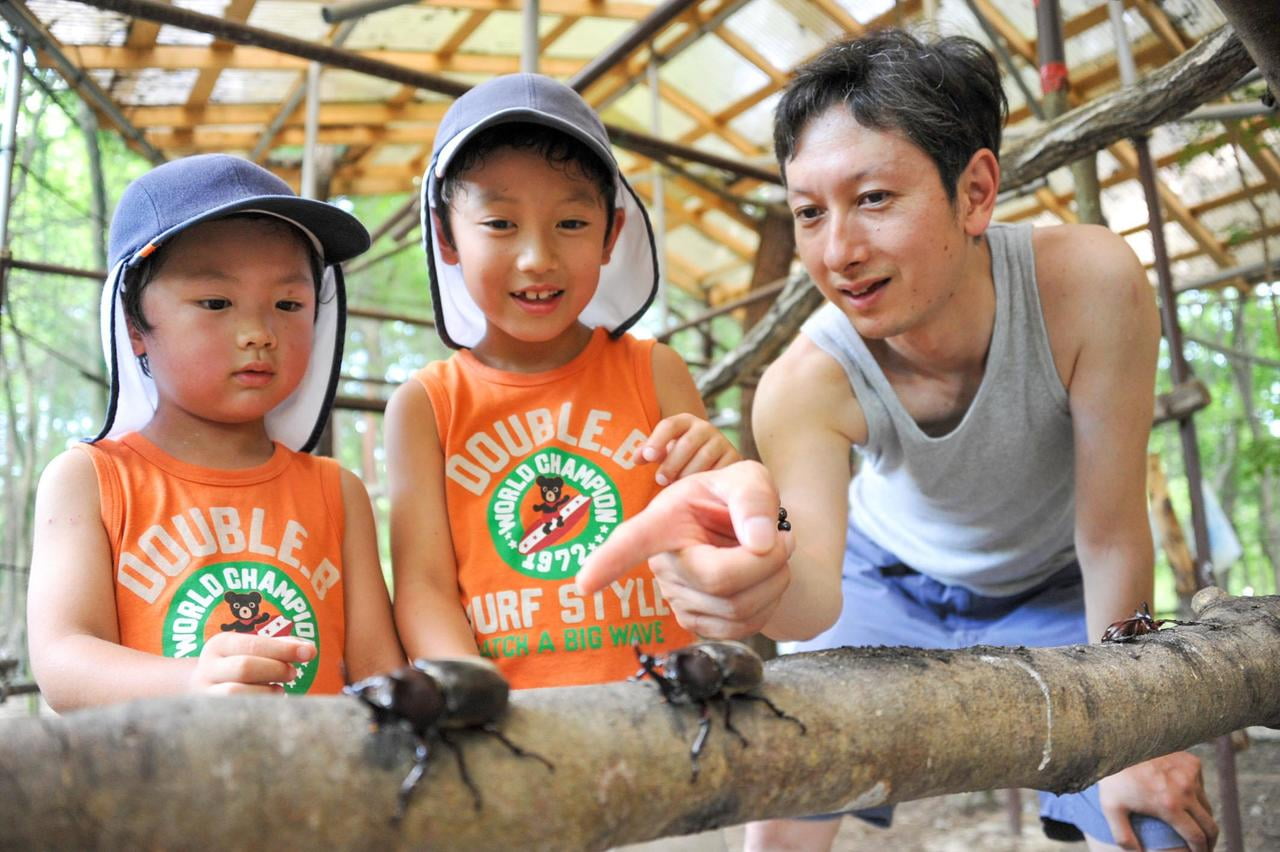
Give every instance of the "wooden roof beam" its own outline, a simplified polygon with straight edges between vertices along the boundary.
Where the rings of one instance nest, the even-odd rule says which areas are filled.
[[[1268,227],[1254,231],[1240,238],[1233,241],[1233,246],[1237,246],[1255,242],[1264,238],[1268,239],[1280,235],[1280,222]],[[1207,254],[1204,250],[1198,249],[1180,253],[1171,257],[1170,262],[1179,262],[1189,260]],[[1233,286],[1240,279],[1229,279],[1222,282],[1223,286]],[[1276,269],[1280,269],[1280,260],[1274,260]]]
[[[1192,205],[1189,209],[1192,214],[1198,216],[1215,209],[1248,200],[1258,194],[1273,191],[1268,183],[1263,183],[1242,188],[1228,194]],[[1144,221],[1117,232],[1120,236],[1127,236],[1147,230],[1149,226],[1148,222]]]
[[[727,125],[720,123],[717,119],[689,97],[669,84],[659,81],[659,92],[662,98],[690,117],[707,132],[717,135],[746,156],[757,157],[762,153],[759,148]]]
[[[240,70],[275,70],[306,71],[308,59],[265,48],[237,45],[225,50],[215,50],[207,46],[161,45],[146,49],[92,45],[67,46],[67,52],[81,68],[132,71],[147,69],[173,70],[204,69],[221,71],[231,67]],[[371,51],[348,51],[351,55],[399,66],[410,70],[431,73],[443,72],[505,74],[520,71],[519,57],[476,54],[456,54],[448,56],[422,51]],[[541,62],[543,72],[555,76],[570,75],[584,64],[581,60],[544,58]]]
[[[653,11],[652,5],[641,3],[629,3],[616,0],[540,0],[539,8],[540,14],[555,14],[622,19],[640,21]],[[431,8],[483,11],[520,11],[520,3],[515,0],[432,0]]]
[[[174,127],[208,125],[232,125],[259,126],[269,122],[278,108],[276,104],[206,104],[194,106],[139,106],[122,108],[122,112],[138,128]],[[420,122],[430,124],[438,123],[448,108],[448,104],[433,102],[424,103],[418,102],[398,106],[387,102],[322,103],[319,118],[320,126],[379,124],[391,122]],[[303,120],[300,114],[287,125],[303,126]],[[408,87],[411,93],[417,90]]]
[[[197,107],[207,103],[215,87],[221,71],[214,69],[201,70],[187,97],[187,106]],[[242,22],[247,20],[257,0],[232,0],[223,11],[223,16],[231,20]],[[215,40],[209,48],[213,50],[226,51],[232,47],[229,43],[221,40]],[[133,48],[138,45],[128,45]]]

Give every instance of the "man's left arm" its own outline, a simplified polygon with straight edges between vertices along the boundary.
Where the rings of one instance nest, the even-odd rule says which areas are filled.
[[[1081,339],[1068,389],[1073,424],[1076,473],[1076,509],[1075,542],[1084,580],[1086,615],[1090,640],[1097,643],[1109,623],[1131,616],[1140,603],[1153,599],[1153,550],[1146,503],[1146,456],[1154,405],[1154,379],[1161,331],[1153,291],[1140,264],[1123,239],[1100,228],[1081,228],[1068,281],[1062,282],[1070,294],[1061,300]],[[1116,843],[1123,848],[1140,848],[1128,817],[1132,811],[1158,817],[1174,828],[1192,850],[1211,850],[1218,832],[1203,787],[1199,760],[1184,751],[1143,762],[1102,780],[1099,788],[1101,804]]]

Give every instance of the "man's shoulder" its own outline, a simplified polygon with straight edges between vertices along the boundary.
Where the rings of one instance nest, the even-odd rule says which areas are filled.
[[[1104,296],[1109,291],[1114,292],[1116,279],[1145,280],[1141,266],[1132,250],[1123,238],[1103,226],[1094,225],[1069,224],[1034,228],[1032,234],[1036,273],[1041,291],[1060,290],[1065,295]]]

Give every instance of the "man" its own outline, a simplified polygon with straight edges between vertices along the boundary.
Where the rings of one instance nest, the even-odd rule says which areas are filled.
[[[980,644],[1050,645],[1088,642],[1153,596],[1153,554],[1145,508],[1145,465],[1159,333],[1152,293],[1141,266],[1121,238],[1092,225],[1037,229],[990,224],[1001,175],[996,153],[1007,108],[994,59],[977,42],[957,37],[926,44],[901,31],[885,31],[833,45],[798,72],[777,108],[775,138],[802,261],[828,302],[763,377],[754,404],[755,437],[795,529],[788,584],[779,598],[768,596],[788,578],[769,556],[748,557],[745,545],[707,554],[707,545],[731,540],[714,498],[742,502],[744,488],[763,506],[773,492],[758,470],[688,484],[616,534],[608,544],[669,551],[653,567],[677,611],[724,636],[759,625],[774,639],[802,640],[797,649],[874,644],[958,647]],[[1089,841],[1091,848],[1212,848],[1217,833],[1195,757],[1180,752],[1128,768],[1079,795],[1041,797],[1049,835]],[[747,848],[829,849],[838,818],[755,823],[748,829]],[[599,582],[607,550],[578,579],[587,589]],[[850,447],[863,461],[850,489]]]

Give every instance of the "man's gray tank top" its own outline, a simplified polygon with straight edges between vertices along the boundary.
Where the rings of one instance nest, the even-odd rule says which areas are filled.
[[[961,422],[943,437],[929,437],[906,411],[879,366],[847,317],[834,305],[826,304],[803,325],[802,332],[843,367],[867,421],[868,443],[857,448],[864,460],[850,487],[851,522],[906,565],[941,582],[965,587],[987,596],[1009,596],[1037,585],[1074,559],[1074,450],[1067,394],[1054,365],[1037,288],[1030,226],[993,224],[987,230],[997,302],[994,327],[982,382]]]

